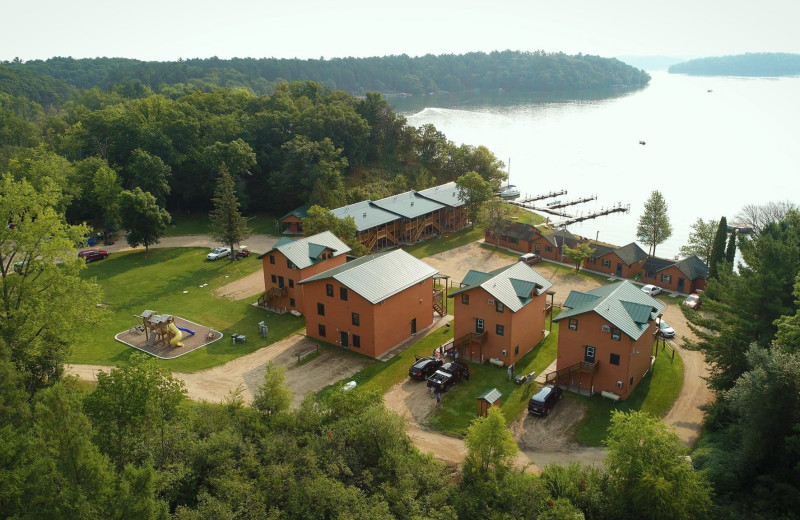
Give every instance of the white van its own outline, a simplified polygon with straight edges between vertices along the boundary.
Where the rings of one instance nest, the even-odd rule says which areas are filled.
[[[518,261],[523,262],[527,265],[531,265],[541,262],[541,258],[540,255],[533,253],[528,253],[520,256]]]

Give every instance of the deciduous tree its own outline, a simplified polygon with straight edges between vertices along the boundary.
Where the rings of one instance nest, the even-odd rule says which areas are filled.
[[[688,244],[681,246],[680,253],[684,258],[693,256],[697,256],[707,264],[709,264],[714,241],[714,237],[718,226],[718,221],[712,220],[705,221],[698,217],[697,221],[691,225]]]
[[[644,212],[640,217],[637,229],[637,237],[639,241],[649,246],[649,254],[655,257],[656,250],[656,246],[662,243],[672,236],[672,227],[669,220],[668,213],[668,206],[662,194],[657,190],[652,192],[650,197],[645,203]]]
[[[510,432],[506,427],[506,421],[499,407],[490,407],[487,416],[475,418],[468,429],[465,441],[467,452],[464,464],[464,473],[472,472],[482,476],[490,471],[501,472],[509,469],[513,458],[517,454],[518,448]]]
[[[211,227],[211,238],[216,242],[227,245],[231,250],[230,261],[234,261],[236,257],[234,246],[251,235],[251,231],[247,225],[247,221],[241,214],[239,210],[239,202],[235,190],[234,181],[224,162],[220,167],[217,186],[213,200],[214,207],[209,216]]]
[[[157,204],[155,197],[137,187],[132,191],[123,191],[119,196],[119,208],[121,224],[126,231],[126,241],[132,247],[144,245],[148,254],[150,245],[156,244],[164,234],[171,218],[168,212]]]
[[[303,229],[306,236],[311,236],[326,231],[330,231],[351,248],[351,254],[357,256],[361,256],[368,253],[366,247],[358,241],[356,237],[357,227],[352,216],[348,216],[344,219],[339,219],[330,211],[318,205],[315,205],[310,207],[307,213],[307,217],[302,220]]]
[[[484,204],[492,198],[492,188],[491,183],[485,180],[477,172],[469,171],[456,180],[456,185],[458,188],[458,198],[463,201],[467,212],[467,216],[473,228],[477,221]]]
[[[141,149],[136,149],[131,153],[132,158],[128,165],[128,173],[130,188],[140,188],[143,192],[148,192],[154,196],[159,206],[164,207],[166,204],[167,197],[170,193],[170,179],[172,175],[171,168],[159,157],[151,154]]]
[[[253,406],[263,413],[269,415],[288,410],[292,402],[292,393],[286,385],[285,371],[284,367],[276,366],[270,361],[267,366],[264,378],[264,382],[258,389],[254,397]]]
[[[565,243],[563,247],[564,255],[569,261],[574,263],[576,267],[576,271],[578,273],[585,259],[589,258],[594,254],[595,250],[588,242],[579,243],[576,248],[570,248]]]
[[[491,199],[486,202],[483,220],[484,227],[490,236],[494,238],[496,247],[499,247],[500,238],[505,234],[509,227],[511,214],[513,210],[510,205],[499,199]]]

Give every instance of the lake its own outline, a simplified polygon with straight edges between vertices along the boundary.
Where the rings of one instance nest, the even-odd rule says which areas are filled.
[[[645,202],[654,189],[661,192],[668,204],[673,237],[657,247],[656,255],[669,258],[678,255],[680,246],[687,243],[691,225],[699,217],[710,220],[726,216],[730,223],[744,205],[784,200],[800,203],[800,78],[693,77],[653,71],[650,85],[640,90],[612,89],[571,94],[543,94],[523,95],[498,92],[392,98],[389,103],[415,127],[430,123],[457,144],[484,145],[510,166],[510,181],[525,194],[536,195],[564,189],[569,193],[558,197],[562,202],[596,195],[597,200],[565,209],[570,214],[587,214],[618,203],[630,204],[630,213],[605,216],[568,227],[571,232],[622,246],[636,239],[636,227]]]

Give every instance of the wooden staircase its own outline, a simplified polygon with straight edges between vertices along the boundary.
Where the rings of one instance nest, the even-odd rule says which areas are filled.
[[[596,372],[598,363],[596,362],[590,362],[582,361],[552,372],[551,372],[546,375],[546,383],[556,384],[566,378],[572,379],[575,374],[588,374],[592,375]]]
[[[434,290],[433,295],[433,306],[434,310],[439,316],[444,317],[446,313],[444,295],[444,290]]]
[[[281,298],[287,294],[287,290],[286,287],[272,287],[258,298],[258,307],[275,308],[280,308]]]

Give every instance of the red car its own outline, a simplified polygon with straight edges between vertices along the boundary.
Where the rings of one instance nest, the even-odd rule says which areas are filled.
[[[108,256],[108,252],[105,250],[91,249],[83,250],[78,253],[78,257],[85,259],[86,263],[96,260],[104,259]]]

